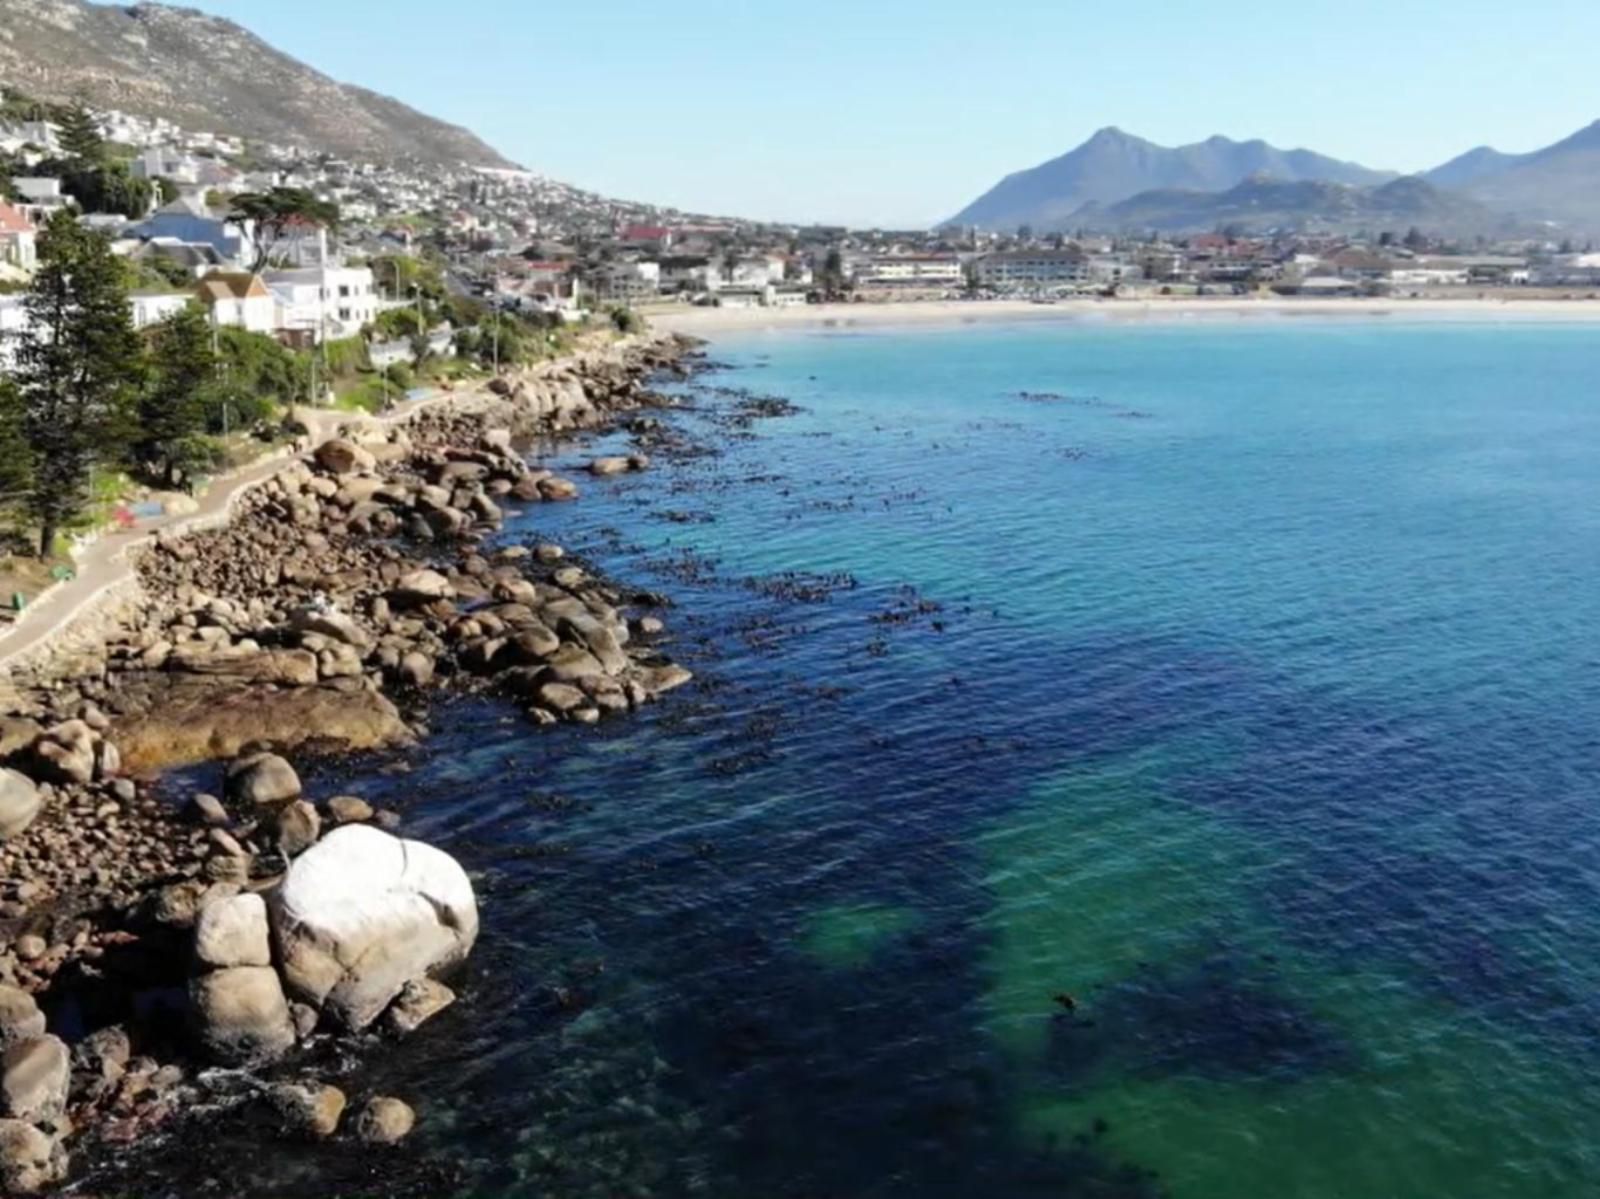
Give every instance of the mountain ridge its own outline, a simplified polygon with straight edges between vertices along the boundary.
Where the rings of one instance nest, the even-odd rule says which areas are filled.
[[[1483,171],[1462,183],[1461,190],[1475,200],[1528,222],[1548,222],[1577,231],[1600,234],[1600,120],[1596,120],[1557,142],[1524,155],[1501,155],[1490,161],[1493,169]]]
[[[945,223],[1006,230],[1026,223],[1041,231],[1059,231],[1085,204],[1111,205],[1146,191],[1161,189],[1222,191],[1262,172],[1289,181],[1314,180],[1371,186],[1396,177],[1394,172],[1379,171],[1298,148],[1285,151],[1257,138],[1241,142],[1216,134],[1204,141],[1168,148],[1108,125],[1066,154],[1009,175]]]
[[[1174,189],[1148,191],[1109,206],[1078,213],[1081,224],[1106,229],[1193,233],[1229,226],[1252,232],[1313,229],[1338,232],[1418,227],[1465,236],[1506,229],[1507,219],[1467,197],[1439,189],[1419,176],[1403,176],[1375,186],[1360,186],[1316,180],[1287,181],[1257,175],[1221,192]]]
[[[0,80],[38,99],[64,103],[81,97],[96,107],[115,108],[146,118],[163,117],[185,128],[305,147],[342,157],[504,167],[515,165],[465,128],[423,114],[396,99],[335,80],[274,47],[235,22],[191,9],[152,3],[112,6],[77,0],[0,0]]]

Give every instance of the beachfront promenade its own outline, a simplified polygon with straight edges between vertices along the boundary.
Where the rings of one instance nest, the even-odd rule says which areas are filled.
[[[352,423],[389,425],[403,421],[440,402],[473,396],[479,388],[455,391],[436,390],[401,402],[380,416],[342,410],[296,407],[295,416],[308,429],[308,447],[303,453],[281,448],[240,469],[218,476],[199,499],[195,511],[144,519],[128,530],[107,529],[74,560],[75,576],[45,589],[0,635],[0,673],[24,662],[104,599],[130,582],[134,574],[133,550],[149,544],[158,534],[192,532],[225,523],[238,499],[282,470],[288,463],[335,433],[339,427]]]

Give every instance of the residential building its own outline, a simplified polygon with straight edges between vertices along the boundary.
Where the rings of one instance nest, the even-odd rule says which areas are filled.
[[[628,225],[621,230],[618,240],[626,246],[656,252],[663,252],[671,248],[673,241],[673,232],[669,227],[650,225]]]
[[[982,286],[999,290],[1025,290],[1067,287],[1087,283],[1090,278],[1088,257],[1079,249],[1045,250],[1040,249],[989,253],[978,259],[975,266],[975,280]]]
[[[197,280],[213,272],[226,269],[227,263],[214,245],[205,242],[193,243],[167,237],[159,237],[144,241],[125,241],[117,246],[120,252],[122,245],[127,246],[126,257],[135,262],[159,259],[174,263],[182,267]]]
[[[1531,281],[1539,286],[1556,287],[1576,287],[1585,288],[1600,287],[1600,253],[1574,253],[1557,255],[1532,270]]]
[[[628,303],[653,297],[660,292],[661,273],[659,264],[653,261],[617,262],[604,265],[592,274],[591,284],[600,299]]]
[[[219,326],[239,327],[252,332],[271,334],[279,327],[279,301],[259,276],[243,272],[216,272],[201,279],[196,292],[207,309],[213,323]]]
[[[31,272],[36,264],[36,231],[32,222],[16,207],[0,202],[0,263],[5,263],[23,272]]]
[[[262,276],[281,306],[280,328],[303,333],[309,329],[314,341],[354,335],[376,318],[380,305],[371,269],[364,267],[323,266],[269,271]]]
[[[134,328],[141,329],[153,325],[182,310],[194,300],[194,294],[187,292],[176,293],[136,294],[129,297]]]
[[[11,181],[17,196],[15,204],[29,221],[37,227],[47,222],[57,211],[74,206],[74,202],[61,191],[61,180],[51,177],[14,177]]]
[[[158,209],[153,215],[131,229],[130,233],[143,239],[172,238],[182,242],[211,244],[225,261],[244,264],[254,255],[255,245],[251,222],[234,222],[208,208],[199,192],[189,191]]]
[[[964,274],[960,260],[955,254],[902,254],[874,256],[857,277],[858,284],[864,287],[957,287],[964,282]]]

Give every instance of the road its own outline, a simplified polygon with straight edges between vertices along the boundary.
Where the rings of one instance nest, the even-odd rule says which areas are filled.
[[[207,527],[224,519],[236,497],[277,474],[296,456],[279,451],[242,469],[217,477],[199,500],[195,512],[148,518],[127,531],[106,531],[75,559],[76,576],[42,592],[0,636],[0,675],[25,661],[30,654],[55,637],[103,596],[127,583],[133,576],[132,549],[148,544],[157,533]],[[476,394],[476,389],[451,392],[437,391],[402,402],[380,417],[337,410],[297,408],[294,415],[309,429],[311,447],[319,444],[344,425],[360,422],[390,425],[406,419],[431,405]]]

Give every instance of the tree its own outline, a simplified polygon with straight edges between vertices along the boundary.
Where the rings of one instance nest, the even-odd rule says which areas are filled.
[[[308,189],[275,187],[264,193],[243,193],[234,197],[229,214],[229,220],[254,222],[255,228],[256,253],[251,268],[251,274],[259,273],[267,264],[276,245],[294,225],[303,223],[314,226],[332,227],[338,225],[339,211],[336,203],[320,199]]]
[[[92,169],[103,166],[106,156],[106,146],[93,116],[81,101],[76,101],[61,114],[59,121],[58,141],[66,155],[77,165]]]
[[[207,398],[215,386],[217,365],[211,346],[211,330],[203,310],[191,304],[163,321],[151,339],[150,378],[138,399],[138,429],[133,448],[139,460],[154,469],[165,486],[173,485],[177,471],[194,469],[195,447],[193,439],[205,426]]]
[[[142,218],[149,212],[151,199],[155,190],[151,180],[133,177],[126,163],[112,162],[91,166],[81,165],[78,159],[70,159],[56,167],[56,173],[60,176],[63,192],[75,199],[86,212],[116,213],[132,219]]]
[[[108,239],[79,225],[72,212],[61,210],[49,220],[38,240],[38,267],[25,301],[28,323],[20,344],[16,380],[20,395],[20,426],[34,458],[24,497],[25,508],[38,524],[40,557],[49,556],[61,525],[81,514],[88,499],[91,468],[107,446],[119,445],[139,374],[140,348],[131,321],[121,262],[113,255]]]
[[[9,378],[0,375],[0,504],[10,505],[25,497],[30,490],[34,457],[25,432],[20,391]]]
[[[268,335],[225,326],[217,332],[224,385],[206,396],[205,426],[208,432],[219,433],[265,419],[271,415],[274,403],[286,406],[299,402],[309,393],[310,356],[294,354]]]

